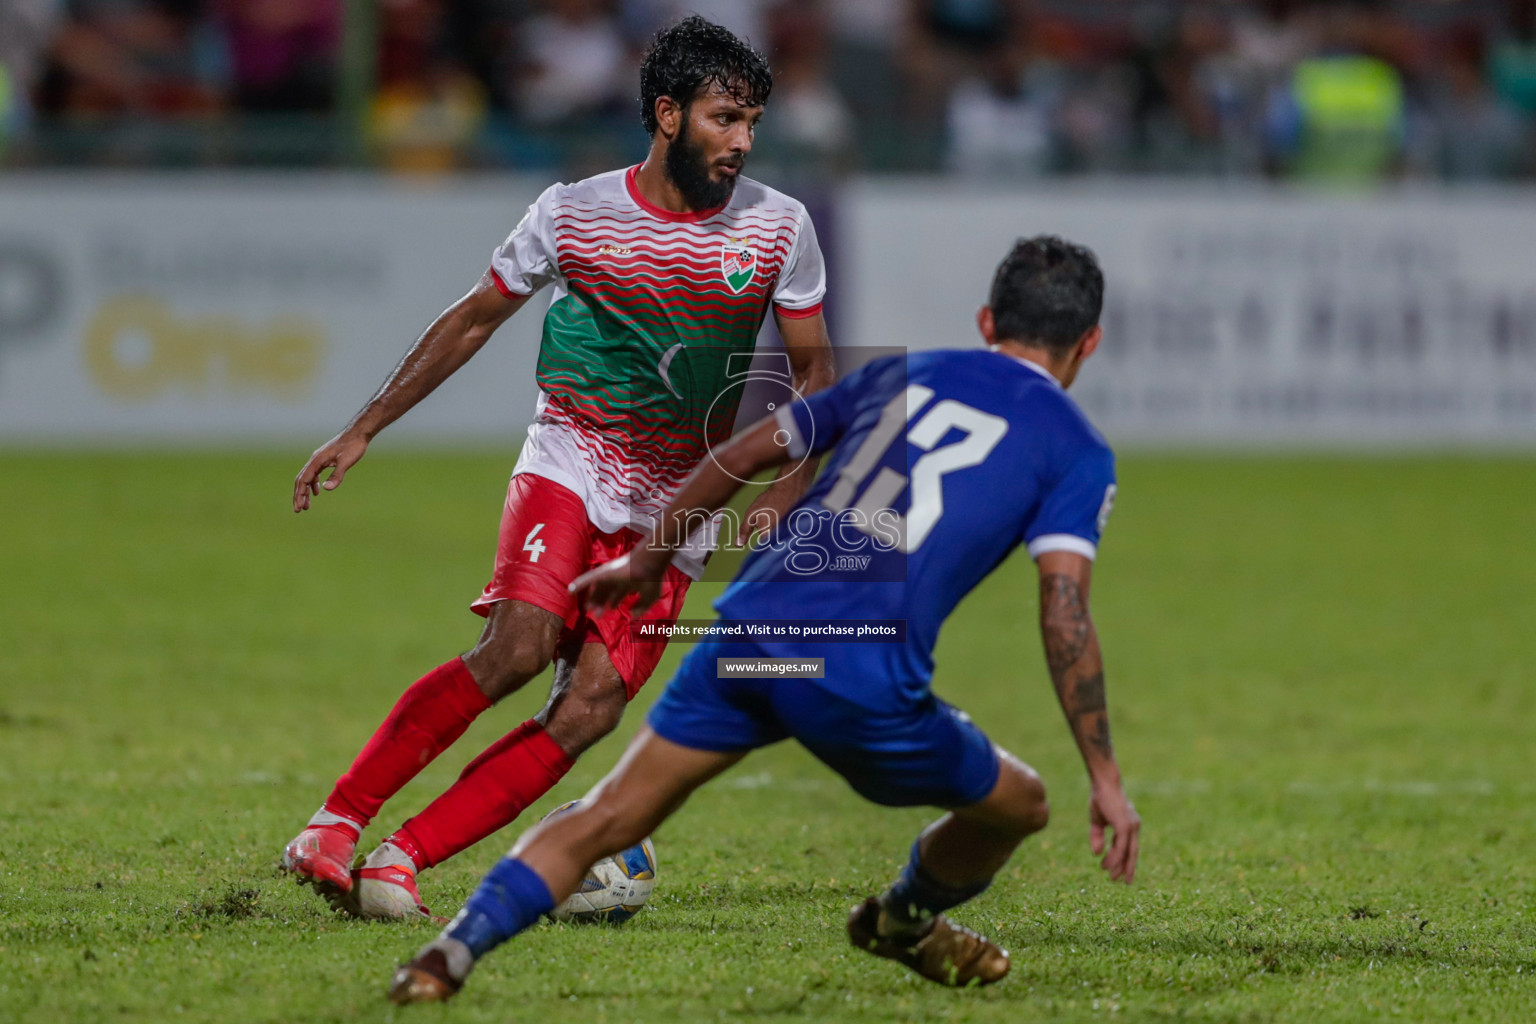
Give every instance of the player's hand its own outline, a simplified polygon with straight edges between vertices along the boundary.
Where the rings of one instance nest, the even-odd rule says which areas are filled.
[[[1140,819],[1118,782],[1094,782],[1089,808],[1090,824],[1090,848],[1095,855],[1103,854],[1101,865],[1110,875],[1112,881],[1132,883],[1139,854]],[[1106,827],[1111,830],[1112,836],[1106,853]]]
[[[636,615],[649,607],[659,598],[661,586],[661,572],[644,572],[634,560],[632,552],[605,563],[577,577],[567,588],[579,598],[587,611],[597,616],[610,609],[617,607],[632,594],[639,595],[632,608]]]
[[[293,496],[293,508],[296,513],[309,509],[311,497],[318,494],[320,490],[334,490],[342,483],[346,472],[362,458],[368,446],[368,440],[360,435],[343,432],[315,451],[295,478]],[[332,472],[323,482],[319,480],[320,474],[329,467]]]
[[[798,495],[786,493],[784,488],[771,485],[751,502],[737,525],[737,534],[734,540],[736,548],[744,548],[754,538],[771,532],[798,500]]]

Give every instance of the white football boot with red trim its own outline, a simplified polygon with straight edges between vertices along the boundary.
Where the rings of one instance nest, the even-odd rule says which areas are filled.
[[[423,920],[446,925],[446,919],[435,916],[422,904],[416,880],[417,867],[410,857],[392,843],[386,842],[371,854],[360,867],[351,871],[352,883],[349,891],[337,894],[331,901],[337,909],[352,916],[375,920]]]

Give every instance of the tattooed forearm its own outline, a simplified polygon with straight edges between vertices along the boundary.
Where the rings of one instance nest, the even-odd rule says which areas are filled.
[[[1072,577],[1062,574],[1045,574],[1040,579],[1040,618],[1048,665],[1054,679],[1078,661],[1087,645],[1091,634],[1091,621],[1078,583]]]
[[[1104,757],[1113,757],[1113,751],[1107,714],[1100,712],[1093,726],[1086,731],[1086,738],[1090,746]]]
[[[1103,671],[1099,670],[1077,681],[1071,691],[1071,712],[1076,718],[1093,713],[1105,711],[1107,707]]]
[[[1108,720],[1103,671],[1099,668],[1073,681],[1062,679],[1057,682],[1062,708],[1074,733],[1086,754],[1090,749],[1103,757],[1113,757]]]
[[[1061,573],[1043,573],[1040,582],[1040,624],[1050,675],[1064,714],[1091,772],[1113,762],[1102,659],[1085,596],[1077,579]]]

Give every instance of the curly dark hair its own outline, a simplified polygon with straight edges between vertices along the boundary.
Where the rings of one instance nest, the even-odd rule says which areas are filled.
[[[668,96],[686,107],[705,88],[716,84],[743,105],[756,106],[766,103],[773,84],[771,71],[764,57],[728,30],[696,14],[658,32],[641,66],[641,121],[648,135],[654,135],[657,127],[655,104],[659,97]]]
[[[1059,355],[1067,352],[1088,331],[1098,324],[1103,304],[1104,277],[1093,251],[1055,236],[1044,235],[1018,240],[996,270],[989,301],[995,321],[997,338],[1040,345]]]

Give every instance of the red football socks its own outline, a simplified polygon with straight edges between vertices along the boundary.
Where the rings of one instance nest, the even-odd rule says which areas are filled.
[[[405,823],[390,839],[409,854],[420,870],[442,862],[513,821],[525,808],[556,785],[574,763],[537,722],[530,720],[502,738],[469,763],[456,783],[418,815]]]
[[[324,806],[327,811],[366,827],[383,804],[460,736],[481,713],[491,706],[460,657],[432,670],[408,688],[356,758],[348,772],[340,778]]]

